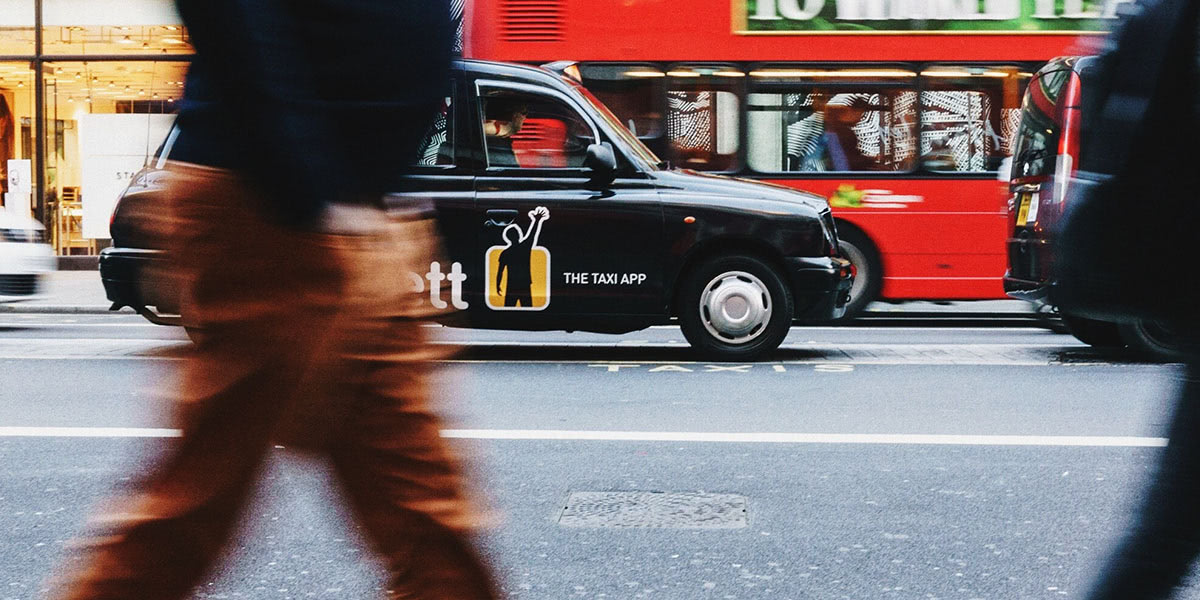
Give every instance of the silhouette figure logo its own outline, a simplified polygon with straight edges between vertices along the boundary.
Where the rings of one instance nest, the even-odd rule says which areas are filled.
[[[504,244],[490,247],[486,252],[485,284],[488,288],[486,303],[492,310],[543,310],[550,304],[550,253],[548,249],[537,244],[542,227],[551,215],[547,208],[540,206],[527,213],[530,221],[524,230],[516,223],[507,225],[500,234]]]

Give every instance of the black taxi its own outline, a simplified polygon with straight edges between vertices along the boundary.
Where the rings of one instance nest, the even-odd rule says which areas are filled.
[[[444,322],[478,328],[622,333],[677,321],[690,344],[708,358],[734,360],[754,359],[778,347],[793,322],[823,322],[843,315],[851,281],[850,263],[839,255],[834,221],[825,198],[778,186],[670,169],[641,144],[602,103],[568,76],[543,68],[470,60],[457,61],[443,111],[425,141],[419,163],[398,178],[388,202],[399,208],[421,199],[434,205],[443,237],[443,260],[432,262],[425,273],[410,273],[411,284],[434,308],[447,310]],[[101,277],[114,309],[130,305],[155,323],[177,323],[178,291],[169,278],[160,230],[161,198],[173,136],[169,136],[157,154],[133,180],[114,210],[111,229],[113,246],[100,254]]]

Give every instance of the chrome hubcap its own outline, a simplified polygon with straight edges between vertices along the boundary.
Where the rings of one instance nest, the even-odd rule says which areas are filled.
[[[699,305],[702,321],[709,333],[725,342],[737,344],[748,342],[762,334],[770,320],[772,312],[768,288],[760,279],[746,272],[735,271],[721,274],[710,281],[701,295]]]

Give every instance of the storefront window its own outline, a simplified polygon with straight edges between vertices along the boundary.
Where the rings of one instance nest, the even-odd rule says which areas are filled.
[[[0,56],[7,55],[12,56],[33,54],[35,50],[34,28],[35,24],[34,0],[4,0],[0,5]]]
[[[43,53],[47,55],[95,55],[190,54],[194,50],[171,0],[43,0]]]
[[[54,226],[51,238],[61,254],[91,254],[109,237],[108,222],[116,200],[131,178],[164,139],[174,117],[175,105],[181,95],[187,63],[176,61],[98,61],[94,62],[46,62],[46,124],[45,205],[48,219]]]
[[[33,172],[32,159],[34,155],[33,130],[34,100],[33,96],[34,86],[33,74],[28,62],[0,63],[0,202],[6,209],[33,215]]]

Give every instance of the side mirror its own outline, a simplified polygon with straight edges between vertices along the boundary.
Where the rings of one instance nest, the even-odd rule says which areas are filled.
[[[593,173],[593,181],[605,183],[610,183],[615,177],[617,166],[615,155],[611,145],[607,142],[589,144],[583,164],[584,167],[590,169]]]

